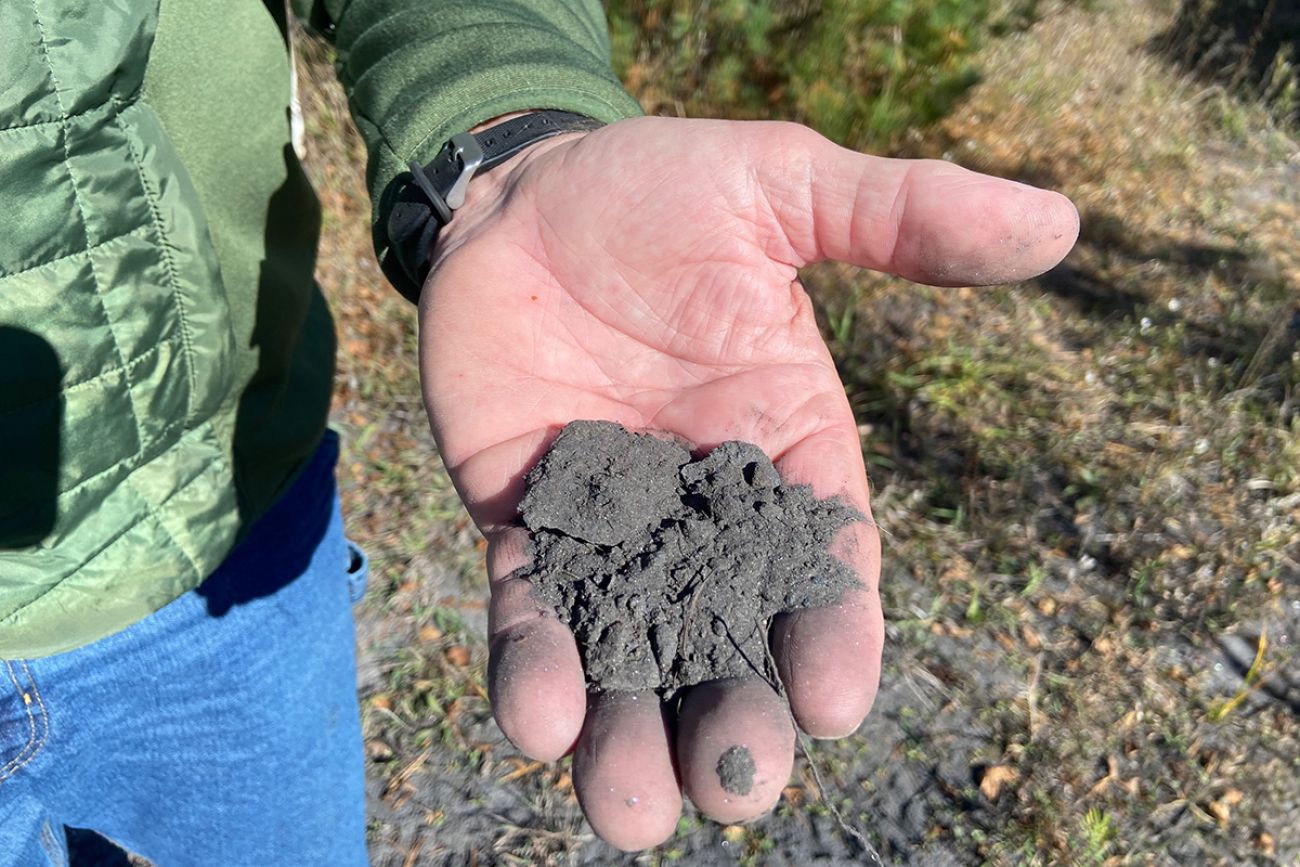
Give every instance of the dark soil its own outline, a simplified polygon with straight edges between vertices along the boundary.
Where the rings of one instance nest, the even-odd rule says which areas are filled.
[[[708,680],[757,674],[768,677],[766,646],[768,623],[778,613],[832,604],[858,579],[827,551],[837,531],[863,516],[837,500],[818,500],[807,486],[783,485],[770,459],[755,445],[732,440],[697,458],[678,443],[635,433],[611,422],[577,421],[565,427],[529,477],[521,512],[533,539],[534,566],[529,574],[538,594],[571,624],[582,652],[588,681],[593,690],[656,690],[664,695]]]
[[[721,755],[716,766],[716,771],[721,787],[727,792],[741,796],[748,795],[752,789],[753,779],[756,769],[750,750],[743,746],[737,745],[729,748]]]

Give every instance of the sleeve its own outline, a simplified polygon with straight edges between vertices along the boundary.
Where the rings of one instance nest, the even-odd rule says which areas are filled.
[[[367,180],[372,200],[372,223],[377,255],[383,260],[388,247],[384,228],[397,180],[411,161],[428,163],[451,135],[510,112],[534,109],[564,109],[608,122],[641,114],[639,104],[623,88],[611,68],[607,25],[600,0],[291,0],[300,17],[330,37],[337,48],[337,73],[349,97],[349,106],[368,150]]]

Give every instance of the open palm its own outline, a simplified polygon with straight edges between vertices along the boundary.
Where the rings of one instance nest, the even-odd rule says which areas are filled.
[[[790,773],[795,735],[782,700],[762,681],[731,681],[697,686],[674,708],[661,707],[655,695],[606,694],[588,699],[574,638],[512,573],[527,561],[526,538],[516,523],[523,478],[564,424],[575,419],[602,419],[678,435],[705,449],[732,438],[756,443],[772,456],[786,481],[811,485],[819,496],[839,495],[869,516],[868,488],[855,421],[796,272],[806,263],[828,257],[938,285],[981,284],[1023,278],[1053,265],[1073,244],[1078,220],[1070,203],[1057,195],[938,163],[883,160],[845,151],[796,125],[643,118],[544,143],[497,171],[488,198],[469,204],[444,234],[421,304],[421,365],[426,403],[442,455],[474,520],[490,540],[492,697],[500,727],[525,753],[549,761],[575,748],[574,785],[593,828],[614,845],[633,850],[663,841],[675,828],[683,788],[704,813],[728,823],[752,818],[773,806]],[[773,629],[773,651],[795,719],[812,736],[835,737],[851,733],[866,714],[876,691],[883,632],[878,596],[879,538],[870,521],[846,529],[835,553],[855,568],[864,586],[834,607],[785,616]],[[741,732],[755,762],[754,786],[746,796],[728,793],[719,785],[716,763]]]

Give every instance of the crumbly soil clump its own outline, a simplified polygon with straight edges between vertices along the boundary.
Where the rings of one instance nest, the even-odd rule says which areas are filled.
[[[742,745],[733,745],[723,752],[719,759],[715,770],[722,788],[729,793],[742,796],[748,795],[752,789],[756,766],[750,750]]]
[[[777,613],[833,604],[858,581],[850,569],[827,552],[836,532],[864,516],[835,499],[818,500],[807,486],[783,484],[769,458],[754,444],[727,441],[699,459],[681,445],[606,422],[580,421],[567,425],[529,476],[520,512],[533,540],[533,564],[527,575],[539,596],[572,626],[582,655],[589,687],[595,690],[656,691],[665,697],[685,687],[714,679],[758,674],[768,676],[766,646],[769,621]]]

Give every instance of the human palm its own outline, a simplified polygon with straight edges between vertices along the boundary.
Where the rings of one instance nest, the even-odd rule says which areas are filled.
[[[855,421],[796,269],[828,257],[938,285],[979,284],[1022,278],[1052,265],[1070,248],[1078,228],[1074,209],[1063,197],[938,163],[880,160],[837,148],[804,128],[792,125],[644,118],[544,143],[479,182],[482,192],[446,230],[420,304],[421,364],[426,404],[442,455],[471,515],[489,540],[493,709],[504,732],[527,754],[550,761],[575,748],[574,786],[595,831],[628,850],[652,845],[672,834],[684,790],[701,810],[719,821],[743,821],[769,809],[788,780],[795,734],[783,701],[763,680],[717,682],[690,689],[678,707],[662,707],[654,694],[587,696],[574,637],[512,572],[527,562],[526,537],[516,521],[524,477],[562,426],[573,419],[604,419],[681,436],[704,451],[731,438],[755,442],[771,456],[785,479],[843,499],[870,517],[868,488]],[[785,616],[773,627],[773,651],[794,718],[809,735],[838,738],[853,731],[868,711],[876,689],[883,632],[878,595],[879,537],[869,519],[843,531],[835,552],[857,571],[863,586],[835,606]],[[746,796],[723,791],[716,770],[720,756],[742,733],[755,761],[754,786]]]

